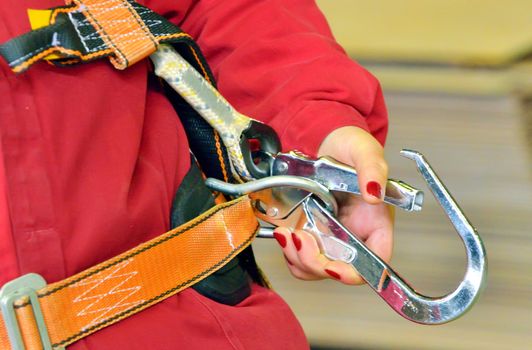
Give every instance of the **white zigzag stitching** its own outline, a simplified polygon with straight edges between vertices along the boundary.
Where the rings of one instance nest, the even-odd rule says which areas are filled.
[[[115,269],[104,275],[105,271],[99,273],[90,279],[81,281],[71,286],[72,288],[94,284],[93,286],[74,299],[72,303],[76,303],[89,300],[94,300],[79,312],[77,314],[79,317],[93,314],[97,316],[81,329],[85,330],[112,317],[117,314],[133,307],[143,302],[143,300],[124,302],[141,289],[141,286],[136,286],[120,289],[120,287],[139,273],[135,271],[121,274],[117,274],[134,260],[132,258],[117,265]],[[124,296],[114,304],[105,307],[97,308],[97,304],[107,296],[124,293]],[[92,291],[112,279],[121,279],[115,284],[107,292],[98,294],[91,295]]]

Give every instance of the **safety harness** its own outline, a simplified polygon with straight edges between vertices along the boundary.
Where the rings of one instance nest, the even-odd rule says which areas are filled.
[[[208,178],[204,183],[200,173],[191,169],[185,180],[191,179],[192,187],[210,198],[197,207],[187,206],[187,190],[179,189],[171,221],[176,225],[188,221],[176,229],[77,275],[48,286],[38,275],[26,275],[3,286],[0,293],[4,327],[0,326],[0,347],[5,348],[60,348],[143,309],[199,281],[207,284],[194,286],[210,297],[234,304],[246,296],[246,275],[239,274],[240,261],[255,281],[262,281],[248,245],[254,236],[273,237],[273,227],[286,227],[292,230],[302,229],[312,233],[325,257],[352,265],[372,289],[399,314],[409,320],[424,324],[440,324],[454,320],[468,310],[476,301],[486,278],[486,257],[481,238],[423,155],[414,150],[402,150],[401,155],[412,160],[464,243],[468,265],[464,279],[452,293],[436,298],[419,294],[355,235],[337,219],[338,205],[332,191],[361,195],[356,170],[329,157],[314,159],[296,152],[282,153],[278,137],[271,128],[238,113],[213,87],[214,81],[197,47],[188,36],[159,16],[130,0],[73,0],[68,6],[50,10],[51,24],[0,46],[0,50],[15,71],[22,71],[41,58],[60,67],[107,56],[116,68],[123,69],[149,55],[154,65],[154,72],[166,82],[169,96],[184,124],[192,150]],[[387,179],[383,201],[408,211],[421,210],[424,193],[401,181]],[[215,200],[203,184],[211,189],[240,199],[219,205],[201,214]],[[222,290],[224,274],[236,272],[244,286]],[[252,154],[247,143],[251,139],[259,139],[260,149]],[[257,217],[269,227],[258,230]]]
[[[48,285],[39,275],[29,274],[3,285],[1,294],[2,314],[0,321],[0,349],[53,349],[62,348],[96,331],[142,310],[195,284],[205,294],[218,301],[234,304],[247,295],[245,291],[232,298],[228,293],[218,292],[216,287],[227,284],[217,282],[215,276],[205,279],[221,270],[230,273],[242,264],[255,281],[263,282],[249,246],[259,227],[248,198],[244,196],[230,202],[219,204],[208,210],[204,206],[183,210],[183,193],[206,190],[193,166],[184,181],[191,177],[193,183],[177,191],[172,214],[172,224],[178,227],[133,249],[67,279]],[[40,60],[56,66],[69,66],[107,57],[116,69],[124,69],[155,52],[161,43],[168,43],[211,84],[215,86],[213,77],[198,47],[190,36],[161,16],[133,1],[125,0],[68,0],[66,6],[30,13],[34,30],[0,45],[0,52],[14,72],[21,73]],[[206,176],[228,181],[234,178],[227,151],[218,134],[180,95],[168,89],[169,96],[186,130],[191,150]],[[241,253],[241,263],[234,259]],[[247,286],[248,276],[241,279]],[[211,197],[207,205],[214,204]]]

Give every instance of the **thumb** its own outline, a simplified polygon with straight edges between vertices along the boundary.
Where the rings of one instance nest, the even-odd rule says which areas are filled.
[[[372,204],[376,204],[382,202],[388,175],[388,166],[384,158],[384,152],[383,148],[377,140],[370,134],[361,128],[350,126],[337,129],[327,136],[320,147],[318,155],[322,156],[327,155],[331,156],[337,160],[355,168],[357,172],[358,176],[359,185],[364,201]]]

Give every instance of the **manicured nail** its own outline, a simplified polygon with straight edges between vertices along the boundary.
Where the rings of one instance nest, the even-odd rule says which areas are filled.
[[[298,252],[301,249],[302,243],[299,237],[294,233],[292,233],[292,238],[294,245]]]
[[[282,248],[285,248],[287,243],[286,238],[285,236],[277,232],[275,232],[273,233],[274,237]]]
[[[336,272],[328,269],[325,269],[325,272],[332,277],[338,280],[341,280],[341,276]]]
[[[284,257],[286,261],[289,265],[293,266],[293,264],[286,256],[285,254]]]
[[[383,197],[382,196],[380,183],[373,181],[371,181],[367,183],[367,187],[366,188],[368,193],[373,196],[379,198]]]

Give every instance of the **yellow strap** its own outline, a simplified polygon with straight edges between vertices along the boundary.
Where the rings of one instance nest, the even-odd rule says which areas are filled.
[[[177,293],[204,278],[223,266],[250,244],[259,226],[248,198],[242,197],[233,201],[218,205],[200,216],[158,237],[109,260],[62,281],[51,284],[37,292],[50,339],[54,348],[64,347],[100,329],[119,321]],[[26,350],[42,349],[34,317],[27,297],[16,301],[15,306],[17,316]],[[3,320],[0,318],[0,349],[11,349]]]
[[[53,11],[48,9],[44,10],[32,9],[28,9],[27,12],[30,23],[31,29],[34,30],[48,26],[50,23],[50,19]],[[50,54],[43,59],[49,60],[58,59],[62,57],[60,55],[54,54]]]

